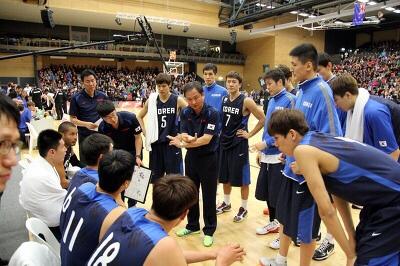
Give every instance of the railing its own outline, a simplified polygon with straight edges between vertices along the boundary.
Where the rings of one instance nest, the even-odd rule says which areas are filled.
[[[118,44],[106,44],[85,48],[72,50],[50,54],[48,55],[73,55],[101,57],[113,57],[131,59],[139,59],[158,60],[159,56],[155,47],[134,45]],[[4,52],[20,52],[37,51],[50,48],[68,47],[68,46],[84,44],[85,42],[61,40],[51,40],[38,38],[34,39],[22,38],[7,38],[1,39],[0,37],[0,50]],[[176,61],[189,62],[206,62],[230,64],[241,65],[245,65],[245,56],[238,54],[227,54],[221,53],[210,55],[204,55],[196,54],[178,49]],[[164,48],[160,49],[165,60],[169,60],[169,52]]]

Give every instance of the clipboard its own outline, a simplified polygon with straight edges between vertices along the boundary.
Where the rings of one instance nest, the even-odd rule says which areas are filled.
[[[145,167],[141,166],[140,167],[136,166],[135,167],[130,184],[126,190],[124,196],[132,199],[144,204],[145,203],[148,190],[151,179],[152,174],[151,170]]]

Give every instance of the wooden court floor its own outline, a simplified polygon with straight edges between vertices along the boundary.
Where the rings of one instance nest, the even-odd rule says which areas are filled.
[[[243,262],[234,264],[235,265],[259,265],[258,260],[260,256],[267,256],[272,257],[276,256],[277,251],[270,249],[267,245],[279,235],[277,234],[272,234],[261,236],[255,234],[255,228],[263,226],[269,221],[267,216],[263,215],[263,210],[267,203],[256,200],[254,196],[256,182],[259,171],[259,167],[257,166],[254,153],[250,153],[250,164],[251,178],[250,193],[248,203],[248,214],[247,219],[240,223],[233,223],[233,217],[241,204],[239,188],[233,188],[231,196],[232,211],[218,216],[218,226],[214,238],[214,244],[210,249],[216,249],[230,243],[238,243],[245,248],[247,254]],[[190,250],[210,250],[202,246],[202,234],[180,238],[175,236],[175,230],[186,225],[186,219],[176,229],[171,232],[171,236],[175,237],[182,248]],[[311,265],[322,266],[332,266],[345,265],[346,260],[344,254],[337,244],[335,246],[335,253],[325,261],[319,262],[313,261]],[[288,256],[288,265],[298,265],[299,255],[299,248],[291,244]],[[130,102],[119,104],[118,111],[128,111],[136,113],[141,109],[137,105]],[[145,204],[138,204],[138,207],[143,207],[149,209],[151,206],[151,195],[152,189],[150,187]],[[258,134],[249,140],[250,145],[261,140],[262,130]],[[223,196],[222,185],[218,185],[218,190],[217,201],[223,201]],[[249,120],[249,129],[253,128],[256,123],[255,119],[252,115]],[[353,218],[357,225],[359,212],[358,210],[352,210]],[[213,261],[201,263],[191,265],[208,266],[214,265]],[[144,151],[144,164],[148,167],[148,152]],[[321,230],[324,237],[326,230],[323,224]],[[203,226],[202,216],[200,218],[200,225]],[[200,211],[202,207],[200,195]],[[77,153],[79,147],[74,147]],[[56,122],[55,128],[60,123]],[[27,153],[24,149],[23,154]]]

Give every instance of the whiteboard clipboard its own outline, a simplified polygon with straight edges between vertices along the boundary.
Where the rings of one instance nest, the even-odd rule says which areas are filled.
[[[151,170],[142,166],[141,167],[135,166],[135,167],[130,184],[126,190],[125,191],[125,197],[127,197],[137,201],[144,204],[145,202],[147,193],[151,178]]]

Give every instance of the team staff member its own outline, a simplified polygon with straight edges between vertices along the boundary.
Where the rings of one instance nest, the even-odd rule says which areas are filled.
[[[224,97],[222,105],[223,118],[220,145],[221,149],[219,171],[220,177],[219,181],[223,184],[224,196],[224,200],[216,209],[217,215],[231,210],[230,197],[232,186],[241,187],[241,194],[242,204],[233,220],[235,222],[241,222],[247,215],[247,203],[249,191],[250,177],[249,155],[248,152],[248,140],[263,128],[265,116],[262,110],[258,108],[255,102],[250,98],[246,97],[239,92],[242,85],[242,78],[237,72],[231,71],[226,75],[226,81],[229,95]],[[254,115],[258,121],[255,127],[249,133],[247,126],[250,114]]]
[[[204,103],[204,92],[199,82],[191,82],[184,86],[183,92],[189,106],[182,110],[181,117],[181,133],[180,137],[170,137],[171,140],[170,145],[187,149],[185,160],[185,173],[195,184],[198,190],[201,184],[203,199],[203,217],[205,225],[203,229],[204,234],[203,245],[209,248],[213,243],[213,235],[216,229],[217,223],[217,219],[215,210],[216,200],[218,157],[217,151],[219,143],[218,140],[219,128],[219,115],[218,110]],[[177,231],[177,236],[185,236],[190,234],[199,233],[200,227],[199,220],[200,216],[199,207],[199,201],[194,206],[189,209],[188,218],[188,223],[185,228]]]
[[[216,83],[217,66],[216,65],[211,63],[207,63],[203,68],[203,77],[205,82],[205,86],[203,87],[204,95],[204,100],[206,104],[211,106],[215,108],[218,112],[221,112],[222,105],[222,101],[223,97],[227,95],[228,93],[226,89]]]
[[[107,96],[102,92],[96,90],[97,83],[96,80],[96,75],[94,71],[90,69],[84,69],[81,74],[81,80],[83,83],[84,89],[77,93],[73,95],[71,100],[69,113],[71,117],[71,122],[78,126],[78,133],[79,145],[81,145],[85,138],[94,133],[97,126],[94,122],[99,121],[100,117],[96,110],[97,104],[106,100]],[[80,158],[81,162],[85,163],[83,156],[80,151]]]
[[[269,133],[274,136],[276,145],[282,153],[296,157],[296,163],[293,167],[294,171],[302,174],[306,180],[307,186],[318,206],[318,210],[327,228],[334,236],[346,255],[348,265],[400,265],[400,166],[390,156],[375,148],[350,139],[332,136],[327,134],[310,131],[304,117],[300,112],[293,110],[282,110],[273,114],[268,127]],[[363,206],[360,215],[360,221],[355,230],[348,202]],[[328,192],[334,196],[334,201],[343,222],[343,227],[332,204]]]
[[[188,105],[183,98],[171,93],[171,76],[166,73],[159,73],[156,78],[157,89],[158,93],[152,93],[146,102],[144,107],[139,113],[137,117],[146,138],[146,149],[150,151],[149,162],[149,167],[152,171],[152,183],[166,174],[182,173],[183,170],[181,149],[169,146],[169,140],[166,136],[175,136],[179,134],[179,129],[178,118],[181,110]],[[144,117],[148,114],[146,126],[144,126]]]

